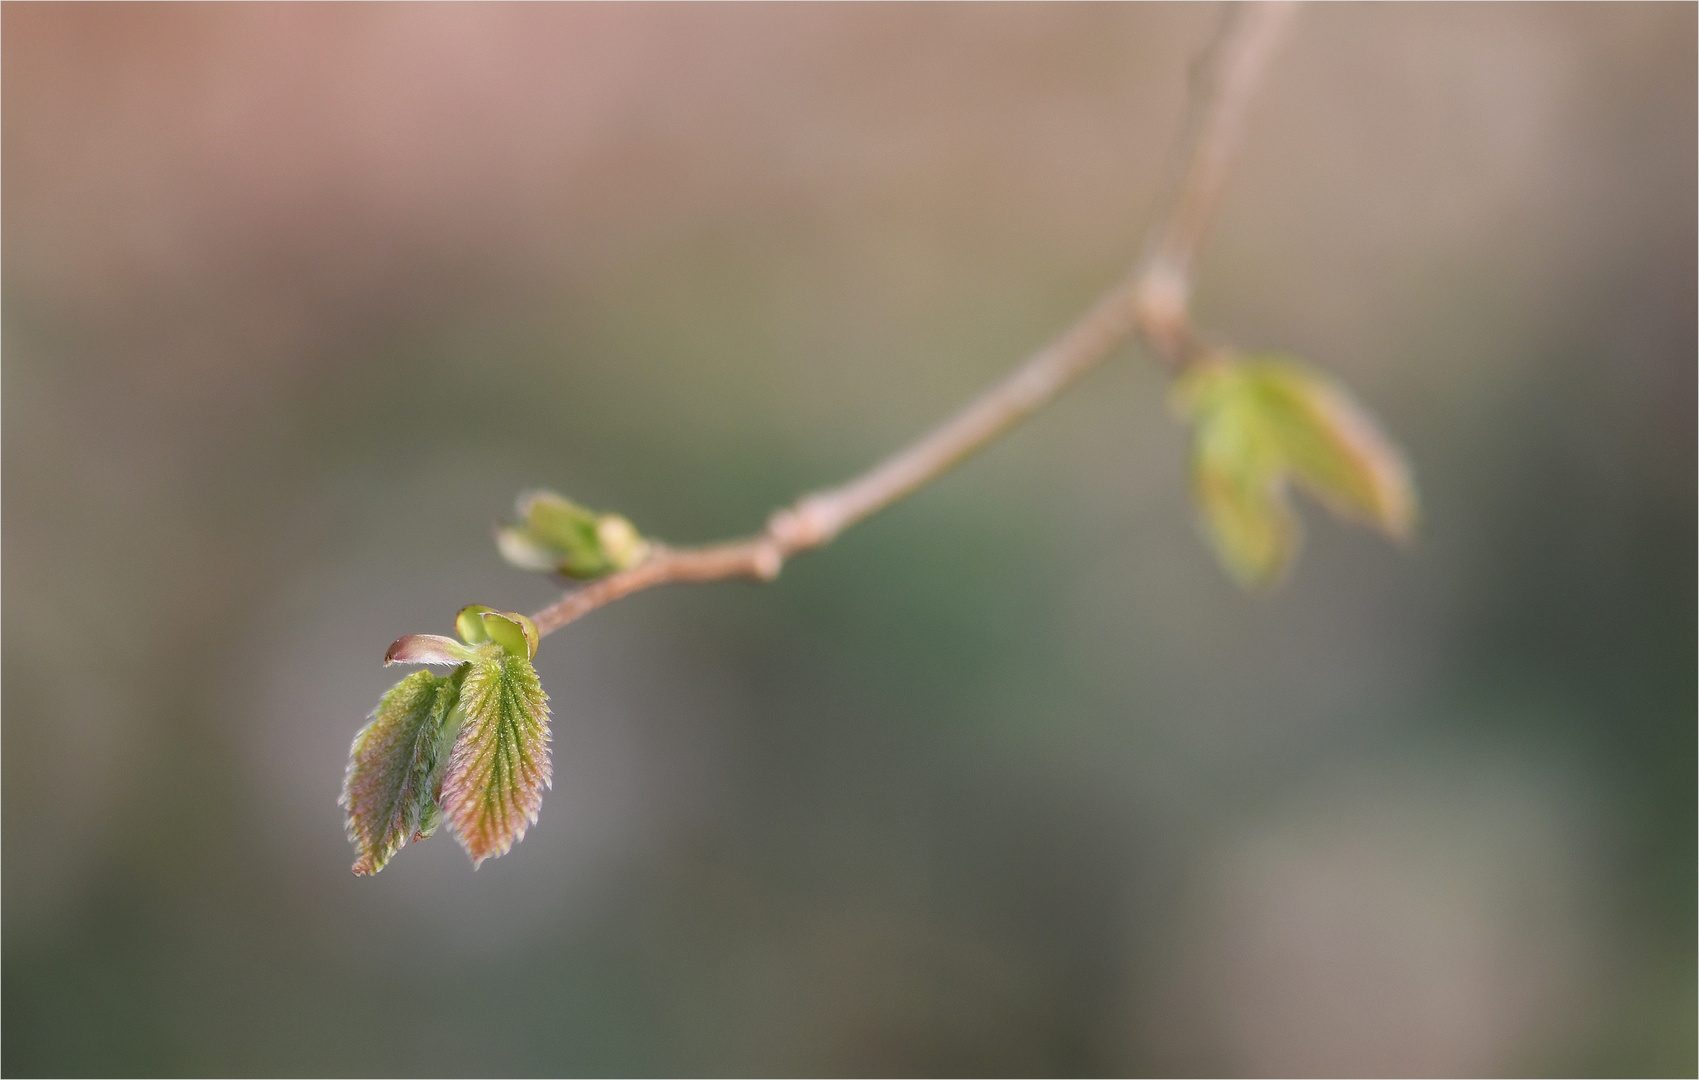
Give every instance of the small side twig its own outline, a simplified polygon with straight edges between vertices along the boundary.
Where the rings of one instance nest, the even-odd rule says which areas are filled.
[[[1190,120],[1181,133],[1179,167],[1162,201],[1137,267],[1059,336],[928,434],[843,485],[807,495],[772,515],[761,534],[742,540],[699,548],[675,549],[656,544],[644,562],[574,589],[532,617],[544,636],[600,607],[638,591],[668,583],[697,583],[737,578],[771,581],[790,557],[832,541],[842,530],[925,486],[1049,403],[1136,333],[1173,371],[1185,367],[1205,351],[1193,330],[1188,312],[1197,254],[1222,195],[1263,71],[1297,5],[1287,0],[1235,4],[1195,73]]]

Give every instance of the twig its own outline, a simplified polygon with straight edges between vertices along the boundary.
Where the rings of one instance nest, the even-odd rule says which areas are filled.
[[[841,486],[807,495],[771,516],[763,532],[747,539],[702,548],[674,549],[656,545],[643,563],[581,586],[532,616],[540,633],[545,635],[604,605],[641,590],[664,584],[743,578],[771,581],[791,556],[828,543],[844,529],[931,482],[1053,400],[1135,333],[1174,371],[1184,367],[1205,351],[1191,327],[1188,308],[1197,253],[1225,186],[1263,70],[1296,6],[1287,0],[1234,4],[1209,52],[1195,69],[1191,112],[1180,141],[1179,163],[1137,267],[1067,330],[933,431]]]
[[[1188,311],[1196,260],[1241,145],[1250,106],[1267,63],[1298,6],[1283,0],[1253,2],[1234,5],[1214,46],[1194,65],[1188,111],[1169,184],[1150,231],[1135,280],[1141,335],[1173,370],[1185,366],[1200,350],[1190,327]]]

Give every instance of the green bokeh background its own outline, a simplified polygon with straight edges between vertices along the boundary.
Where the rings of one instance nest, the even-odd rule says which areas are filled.
[[[3,1070],[9,1074],[1692,1074],[1695,1063],[1695,6],[1314,6],[1278,60],[1201,269],[1198,320],[1229,341],[1298,353],[1344,378],[1406,444],[1424,493],[1424,534],[1408,555],[1308,510],[1309,542],[1292,581],[1268,599],[1235,592],[1195,536],[1161,372],[1134,349],[954,476],[788,567],[776,583],[652,591],[552,636],[537,661],[555,708],[556,784],[523,844],[475,873],[445,833],[356,880],[335,801],[349,740],[392,677],[377,662],[401,632],[444,632],[465,602],[532,611],[552,587],[500,564],[488,532],[520,489],[548,485],[678,543],[744,534],[799,492],[847,477],[931,424],[1070,320],[1131,261],[1178,122],[1186,69],[1220,15],[1213,6],[3,6],[4,297]]]

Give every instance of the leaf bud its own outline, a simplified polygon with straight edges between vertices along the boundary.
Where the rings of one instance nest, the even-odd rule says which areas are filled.
[[[597,514],[550,491],[532,491],[521,495],[515,508],[521,521],[497,526],[496,543],[504,558],[522,569],[560,573],[583,580],[598,577],[639,563],[649,554],[649,545],[628,520],[619,514]]]

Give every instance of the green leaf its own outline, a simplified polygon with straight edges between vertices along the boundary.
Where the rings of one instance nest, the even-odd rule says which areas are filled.
[[[1201,423],[1195,436],[1191,480],[1193,493],[1207,533],[1221,561],[1235,579],[1247,587],[1264,587],[1279,582],[1301,543],[1301,529],[1286,500],[1284,478],[1278,453],[1252,411],[1235,405],[1212,413],[1207,422]]]
[[[1418,513],[1414,486],[1402,454],[1381,431],[1376,421],[1338,383],[1294,361],[1281,358],[1247,365],[1252,386],[1294,479],[1339,516],[1373,526],[1397,541],[1407,541],[1413,533]]]
[[[456,616],[456,631],[467,644],[478,644],[490,641],[482,616],[494,609],[484,605],[474,605],[463,608]]]
[[[501,612],[484,605],[468,605],[456,615],[456,628],[467,646],[433,635],[412,635],[399,640],[391,648],[392,655],[406,643],[420,642],[414,647],[422,657],[436,654],[457,656],[461,660],[471,660],[483,653],[478,646],[494,643],[510,653],[528,658],[534,656],[540,636],[535,624],[529,617],[513,612]],[[422,659],[416,662],[442,662],[430,659]]]
[[[446,677],[424,670],[409,675],[385,694],[366,725],[355,738],[339,804],[345,808],[347,833],[358,853],[352,870],[358,875],[376,874],[410,838],[420,839],[432,833],[440,816],[436,807],[436,791],[454,729],[454,709],[467,664]]]
[[[1418,514],[1414,488],[1405,460],[1368,413],[1332,380],[1289,357],[1219,358],[1196,365],[1176,382],[1173,399],[1176,411],[1193,423],[1191,474],[1193,494],[1206,532],[1228,572],[1248,587],[1278,583],[1301,545],[1301,525],[1290,508],[1287,490],[1291,480],[1343,517],[1365,523],[1400,541],[1410,538]]]
[[[522,569],[559,572],[575,578],[592,578],[632,566],[647,556],[650,547],[628,520],[617,514],[597,514],[552,492],[536,491],[520,495],[516,508],[521,522],[498,526],[495,539],[504,558]]]
[[[471,664],[460,693],[461,727],[441,786],[441,804],[452,829],[476,867],[485,859],[505,854],[536,820],[543,792],[551,783],[547,699],[528,657],[504,650],[487,654]]]

